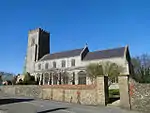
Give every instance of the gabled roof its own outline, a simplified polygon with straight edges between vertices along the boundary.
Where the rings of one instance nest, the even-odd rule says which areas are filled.
[[[82,51],[84,48],[79,48],[81,49],[70,50],[56,53],[50,54],[48,54],[44,56],[40,59],[40,61],[49,60],[55,59],[64,58],[70,57],[79,56]]]
[[[103,59],[117,57],[123,57],[124,55],[125,47],[119,47],[121,48],[116,48],[104,50],[99,51],[89,52],[87,54],[83,60],[90,60]]]

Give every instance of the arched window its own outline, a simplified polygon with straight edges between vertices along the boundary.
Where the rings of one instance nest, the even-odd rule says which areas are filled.
[[[39,83],[40,79],[40,74],[38,72],[36,81]]]
[[[50,73],[49,85],[52,85],[52,73]]]
[[[54,60],[53,64],[53,68],[56,68],[56,62]]]
[[[58,80],[58,75],[56,74],[54,75],[53,76],[53,85],[56,85]]]
[[[71,62],[71,66],[75,66],[75,59],[72,59]]]
[[[49,81],[49,75],[50,74],[46,73],[44,75],[44,83],[47,85]]]
[[[38,70],[41,70],[41,64],[38,64]]]
[[[31,45],[32,47],[35,43],[35,39],[33,37],[31,41]]]
[[[63,74],[63,84],[68,84],[69,80],[68,74],[69,73],[65,72]]]
[[[75,72],[73,72],[72,84],[73,85],[75,85]]]
[[[45,65],[45,69],[48,69],[49,64],[47,62]]]
[[[64,60],[62,60],[62,67],[66,67],[66,61]]]
[[[87,85],[86,84],[86,73],[84,71],[80,71],[78,74],[78,84],[82,85],[81,84]]]

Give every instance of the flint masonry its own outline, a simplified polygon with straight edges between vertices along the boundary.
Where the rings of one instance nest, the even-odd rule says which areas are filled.
[[[40,28],[36,28],[38,29],[31,30],[29,31],[28,36],[27,52],[26,57],[26,72],[28,72],[32,75],[35,76],[36,80],[39,80],[39,85],[43,85],[48,84],[46,85],[59,84],[91,84],[91,80],[87,77],[85,67],[91,63],[95,63],[104,62],[108,61],[116,63],[121,66],[124,67],[124,75],[129,75],[131,70],[131,67],[130,54],[128,46],[109,49],[105,50],[91,51],[90,50],[86,44],[83,48],[80,48],[72,50],[64,51],[56,53],[51,53],[50,50],[50,32],[48,32]]]

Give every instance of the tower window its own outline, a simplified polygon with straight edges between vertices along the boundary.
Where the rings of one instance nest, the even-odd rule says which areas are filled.
[[[35,39],[33,37],[31,41],[31,45],[32,47],[35,43]]]
[[[75,59],[72,59],[71,62],[71,66],[75,66]]]
[[[56,62],[54,60],[53,64],[53,68],[56,68]]]
[[[66,67],[66,61],[64,60],[62,60],[62,67]]]
[[[45,69],[48,69],[49,64],[47,62],[45,65]]]
[[[38,70],[41,70],[41,64],[38,65]]]

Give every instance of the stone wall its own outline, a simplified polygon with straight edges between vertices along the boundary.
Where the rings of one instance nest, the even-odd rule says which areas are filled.
[[[108,89],[107,84],[108,84],[107,80],[109,80],[105,77],[98,77],[95,83],[96,84],[88,85],[52,85],[42,86],[30,85],[22,86],[24,85],[16,86],[0,86],[0,91],[5,94],[9,95],[20,96],[30,97],[44,99],[59,101],[61,101],[75,103],[90,105],[106,105],[108,97]]]
[[[97,98],[95,97],[98,97],[96,92],[96,85],[92,85],[82,86],[83,85],[67,86],[63,85],[58,87],[57,85],[53,85],[53,87],[52,85],[50,89],[49,86],[44,86],[42,87],[43,93],[42,97],[43,99],[47,99],[50,100],[48,99],[59,101],[71,102],[73,103],[90,104],[94,105],[98,104]],[[100,104],[103,103],[102,101]],[[101,93],[100,95],[102,95]]]
[[[131,108],[130,103],[129,90],[129,81],[128,76],[119,76],[118,79],[119,84],[120,98],[120,107],[124,108],[129,109]]]
[[[126,108],[127,109],[131,109],[137,111],[149,113],[150,109],[150,84],[138,83],[134,80],[128,76],[119,76],[118,79],[119,77],[119,82],[120,98],[120,107]]]
[[[149,113],[150,109],[150,84],[138,83],[134,81],[134,80],[130,78],[130,89],[131,105],[131,109],[135,110],[142,111]]]

